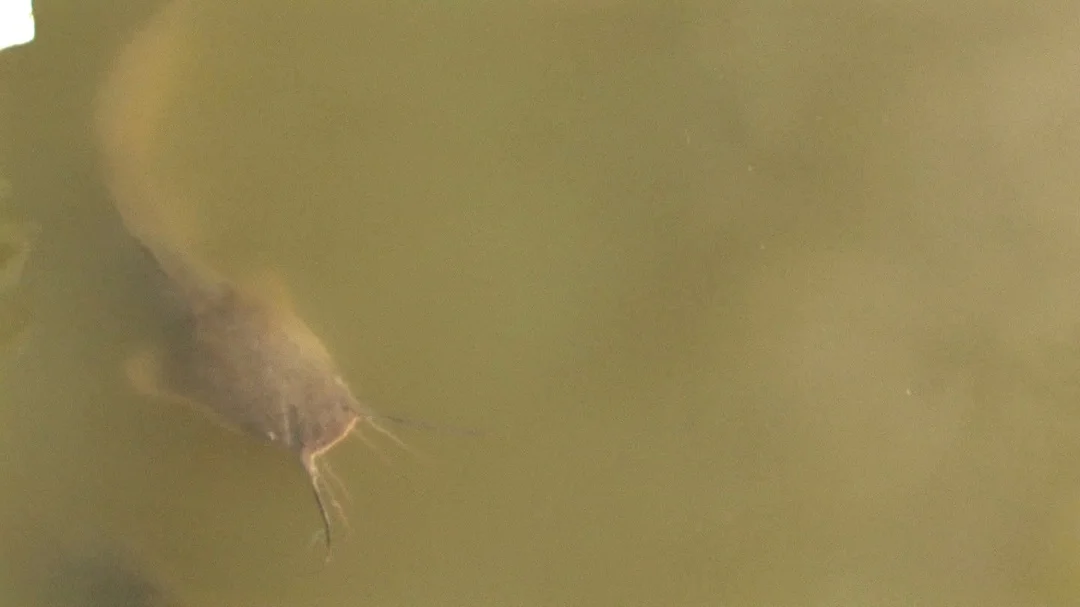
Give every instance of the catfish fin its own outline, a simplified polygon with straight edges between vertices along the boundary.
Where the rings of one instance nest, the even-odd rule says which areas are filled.
[[[165,366],[170,363],[159,348],[147,347],[135,353],[126,360],[124,366],[125,374],[136,392],[144,396],[184,406],[191,409],[208,418],[217,425],[232,432],[243,433],[226,421],[212,409],[204,404],[188,390],[179,373],[170,373]]]

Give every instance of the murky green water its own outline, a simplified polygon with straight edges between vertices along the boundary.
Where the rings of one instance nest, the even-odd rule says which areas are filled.
[[[371,3],[328,1],[206,7],[194,19],[190,61],[161,138],[161,158],[190,196],[182,213],[198,230],[203,253],[235,273],[267,266],[283,273],[302,312],[332,350],[359,393],[381,412],[419,419],[446,430],[396,429],[422,458],[382,444],[378,456],[354,440],[328,458],[347,489],[348,532],[324,567],[317,516],[301,472],[289,456],[220,429],[193,412],[132,394],[119,368],[159,327],[148,266],[124,232],[100,182],[88,126],[90,96],[108,61],[154,7],[93,9],[77,1],[40,8],[39,42],[3,55],[3,174],[11,179],[10,213],[41,225],[21,286],[32,296],[33,324],[0,375],[0,556],[5,605],[33,605],[58,555],[100,542],[125,552],[123,571],[140,570],[184,605],[1069,605],[1080,599],[1080,313],[1076,42],[1076,10],[987,3],[979,9],[835,2],[795,9],[758,3],[672,2]]]

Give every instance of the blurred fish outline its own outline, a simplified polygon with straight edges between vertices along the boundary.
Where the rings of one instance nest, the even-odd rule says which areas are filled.
[[[135,564],[130,556],[115,546],[101,545],[92,550],[66,554],[59,558],[55,558],[41,590],[48,604],[57,607],[170,607],[176,605],[159,582],[153,579],[140,567]]]
[[[41,230],[40,225],[28,221],[16,222],[0,219],[0,355],[6,354],[8,349],[23,335],[30,325],[33,313],[23,282],[23,275]]]

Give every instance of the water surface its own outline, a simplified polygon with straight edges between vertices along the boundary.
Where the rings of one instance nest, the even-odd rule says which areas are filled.
[[[13,210],[42,224],[26,279],[35,286],[35,325],[15,365],[0,378],[0,526],[18,536],[25,521],[96,533],[136,547],[187,604],[576,605],[1065,605],[1079,597],[1077,302],[1080,298],[1075,56],[1080,30],[1055,9],[987,3],[978,10],[838,2],[803,8],[720,1],[642,2],[371,3],[327,1],[202,7],[192,23],[191,52],[160,138],[161,161],[190,196],[182,210],[199,231],[201,252],[234,273],[270,266],[284,275],[303,314],[326,341],[360,394],[379,410],[480,434],[398,429],[427,461],[384,447],[385,464],[357,441],[328,458],[352,495],[344,506],[352,528],[325,569],[316,542],[319,524],[301,473],[288,456],[221,430],[190,411],[133,395],[119,370],[124,358],[159,329],[147,265],[121,227],[100,183],[88,129],[89,101],[103,66],[154,7],[86,11],[78,1],[42,8],[39,41],[4,56],[13,92],[5,111]],[[14,580],[29,579],[17,554],[3,554]]]

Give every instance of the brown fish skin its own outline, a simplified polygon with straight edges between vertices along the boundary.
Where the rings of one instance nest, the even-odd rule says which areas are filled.
[[[228,425],[254,437],[296,453],[309,476],[323,522],[327,548],[331,546],[331,523],[321,489],[317,458],[348,436],[361,418],[362,409],[320,341],[301,320],[280,305],[248,293],[224,281],[213,288],[180,288],[182,292],[199,294],[199,299],[191,300],[158,362],[157,391],[173,394],[208,409]]]
[[[156,262],[180,311],[179,320],[171,329],[168,342],[157,356],[145,356],[128,365],[136,384],[147,391],[178,398],[206,409],[230,426],[263,441],[291,450],[298,456],[309,477],[322,518],[328,555],[331,544],[331,527],[316,460],[363,421],[388,434],[374,422],[374,414],[359,405],[321,342],[285,301],[245,289],[218,274],[195,255],[192,240],[169,215],[185,203],[151,162],[162,130],[159,124],[175,83],[174,70],[184,50],[184,30],[193,4],[188,0],[176,0],[166,5],[121,52],[99,91],[95,116],[105,179],[126,228]]]
[[[290,318],[276,305],[252,296],[231,285],[225,285],[215,299],[194,302],[187,317],[182,320],[169,350],[166,384],[170,390],[207,406],[231,425],[251,435],[285,447],[303,456],[323,453],[349,432],[357,421],[359,405],[322,344],[298,318]]]

